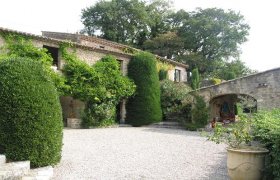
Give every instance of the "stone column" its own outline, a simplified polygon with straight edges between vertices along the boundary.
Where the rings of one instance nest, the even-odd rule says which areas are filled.
[[[122,100],[120,107],[120,124],[125,124],[126,112],[126,100]]]

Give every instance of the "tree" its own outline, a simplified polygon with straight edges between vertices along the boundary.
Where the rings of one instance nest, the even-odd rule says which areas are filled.
[[[179,38],[175,32],[168,32],[164,34],[160,34],[156,37],[150,40],[145,41],[144,45],[144,49],[146,49],[151,52],[163,57],[166,57],[170,59],[175,55],[178,55],[182,50],[183,45],[184,47],[184,43],[180,37]]]
[[[196,68],[192,70],[191,81],[191,87],[195,90],[199,88],[200,81],[198,69]]]
[[[146,24],[148,20],[148,15],[145,8],[145,3],[141,1],[135,0],[113,0],[109,1],[99,0],[95,5],[88,8],[82,10],[82,22],[85,26],[83,31],[89,35],[95,35],[101,32],[101,37],[110,40],[117,42],[131,44],[136,41],[140,37],[142,33],[146,34],[147,28]]]
[[[251,74],[257,72],[253,70],[252,70],[245,65],[245,63],[238,59],[229,62],[225,62],[214,72],[213,76],[217,77],[221,79],[228,80],[244,76]]]
[[[160,86],[158,74],[156,67],[156,61],[155,57],[151,54],[146,52],[141,52],[133,57],[130,62],[128,66],[128,75],[135,83],[137,87],[136,92],[134,97],[130,98],[127,104],[127,115],[126,119],[128,123],[134,126],[139,126],[161,121],[162,119],[162,114],[160,100]]]
[[[231,57],[238,57],[239,53],[239,45],[246,41],[248,33],[249,27],[244,21],[244,17],[238,13],[231,10],[226,11],[222,9],[212,8],[206,9],[197,9],[197,11],[189,13],[189,18],[181,22],[181,26],[178,27],[178,36],[184,39],[184,47],[186,52],[183,56],[187,57],[189,54],[199,56],[205,64],[208,64],[203,68],[199,68],[200,73],[203,74],[208,73],[214,71],[213,66],[217,65],[214,61],[222,61],[226,60]],[[191,65],[196,62],[189,61],[186,58],[186,63]]]
[[[231,10],[226,10],[215,8],[201,9],[191,12],[187,12],[184,10],[174,11],[170,9],[171,5],[168,0],[153,0],[149,1],[131,0],[114,0],[108,1],[100,0],[93,6],[83,10],[82,15],[82,21],[85,27],[83,31],[90,35],[101,33],[101,37],[106,39],[131,45],[174,60],[188,64],[190,70],[198,68],[199,72],[202,77],[207,77],[216,72],[216,69],[221,69],[229,59],[238,59],[240,52],[239,46],[247,40],[249,26],[245,21],[242,15]]]
[[[101,37],[113,41],[133,45],[142,48],[143,43],[148,39],[152,37],[156,37],[158,34],[163,33],[167,31],[168,27],[165,22],[165,20],[169,13],[169,9],[170,5],[168,0],[153,0],[149,3],[145,1],[137,0],[113,0],[109,1],[99,0],[95,5],[88,8],[82,10],[82,23],[84,24],[84,28],[81,32],[90,35],[99,35],[101,32]]]

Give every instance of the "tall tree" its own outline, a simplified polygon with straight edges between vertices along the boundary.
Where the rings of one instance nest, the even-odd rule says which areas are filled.
[[[88,8],[82,10],[82,22],[85,26],[81,33],[85,33],[89,35],[101,35],[103,38],[117,42],[133,45],[141,48],[143,44],[148,38],[152,37],[156,37],[159,33],[163,33],[167,31],[168,27],[165,22],[170,10],[170,5],[169,1],[165,0],[152,0],[148,2],[140,0],[113,0],[107,1],[103,0],[99,0],[95,5]]]
[[[143,46],[144,48],[145,49],[160,56],[169,58],[169,59],[173,58],[174,55],[178,55],[183,51],[184,41],[175,33],[177,32],[168,32],[164,34],[160,34],[156,37],[151,40],[146,40]]]
[[[248,68],[244,62],[238,59],[229,62],[225,62],[217,69],[216,70],[212,75],[221,79],[229,80],[232,79],[248,75],[256,72],[255,70],[251,70],[249,67]],[[234,73],[234,77],[233,75]]]
[[[92,35],[99,35],[104,38],[113,41],[132,45],[138,48],[144,49],[161,56],[165,56],[174,60],[188,64],[191,70],[198,67],[199,72],[202,77],[210,76],[218,72],[218,70],[223,68],[228,59],[238,59],[240,52],[240,45],[246,41],[248,36],[249,26],[245,21],[242,15],[231,10],[226,10],[214,8],[202,9],[198,9],[192,12],[187,12],[183,9],[176,12],[171,10],[171,3],[167,0],[99,0],[95,5],[85,9],[82,12],[82,20],[84,26],[83,32]],[[234,72],[238,78],[239,73]]]
[[[82,10],[82,22],[84,25],[84,29],[81,31],[89,35],[93,35],[100,34],[103,38],[117,42],[130,44],[135,42],[141,35],[141,34],[145,34],[148,30],[146,25],[148,20],[148,15],[146,9],[145,3],[141,1],[137,0],[110,0],[112,1],[99,0],[95,5],[88,8]]]
[[[214,61],[224,61],[231,57],[238,57],[240,52],[239,45],[243,43],[247,40],[249,25],[244,22],[244,17],[238,13],[230,10],[226,11],[222,9],[212,8],[207,9],[197,9],[197,11],[189,13],[189,18],[182,20],[181,24],[177,27],[178,31],[178,35],[184,40],[184,47],[186,51],[182,58],[186,59],[186,63],[190,64],[191,67],[199,67],[199,71],[203,74],[208,73],[214,71],[213,66],[220,65]],[[198,56],[195,58],[203,62],[207,66],[197,66],[196,62],[189,58],[190,54],[192,56]]]

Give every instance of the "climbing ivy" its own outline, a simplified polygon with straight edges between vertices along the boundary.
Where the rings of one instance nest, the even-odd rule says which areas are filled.
[[[91,66],[79,59],[75,53],[75,50],[70,44],[64,44],[61,44],[60,48],[62,56],[65,61],[64,67],[62,70],[65,75],[66,79],[66,85],[70,86],[68,93],[70,95],[77,99],[79,99],[87,103],[83,114],[83,124],[85,127],[94,126],[98,126],[111,125],[114,121],[115,117],[115,108],[117,104],[122,98],[126,98],[132,95],[136,88],[135,84],[127,77],[123,76],[120,71],[119,65],[116,59],[112,56],[106,56]],[[66,49],[73,48],[74,52],[70,52]]]
[[[6,32],[0,31],[0,36],[5,40],[5,44],[1,47],[0,48],[0,61],[4,59],[20,58],[25,59],[30,59],[34,61],[39,61],[43,63],[43,65],[44,69],[51,78],[57,89],[59,93],[60,94],[64,94],[64,92],[68,87],[64,84],[65,79],[64,78],[61,74],[54,72],[51,68],[53,60],[51,56],[45,48],[40,48],[33,45],[31,37],[22,35],[16,33],[10,32]]]

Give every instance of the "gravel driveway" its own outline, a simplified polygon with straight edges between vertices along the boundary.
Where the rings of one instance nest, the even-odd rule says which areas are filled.
[[[199,133],[182,130],[143,127],[145,128],[122,127],[122,128],[89,129],[81,130],[76,130],[64,129],[64,143],[61,163],[54,168],[54,179],[60,180],[65,179],[65,180],[92,179],[127,179],[131,180],[138,179],[165,179],[176,180],[174,179],[194,180],[209,179],[220,180],[227,179],[226,160],[226,154],[225,145],[216,145],[215,143],[207,141],[205,137],[200,137]]]

